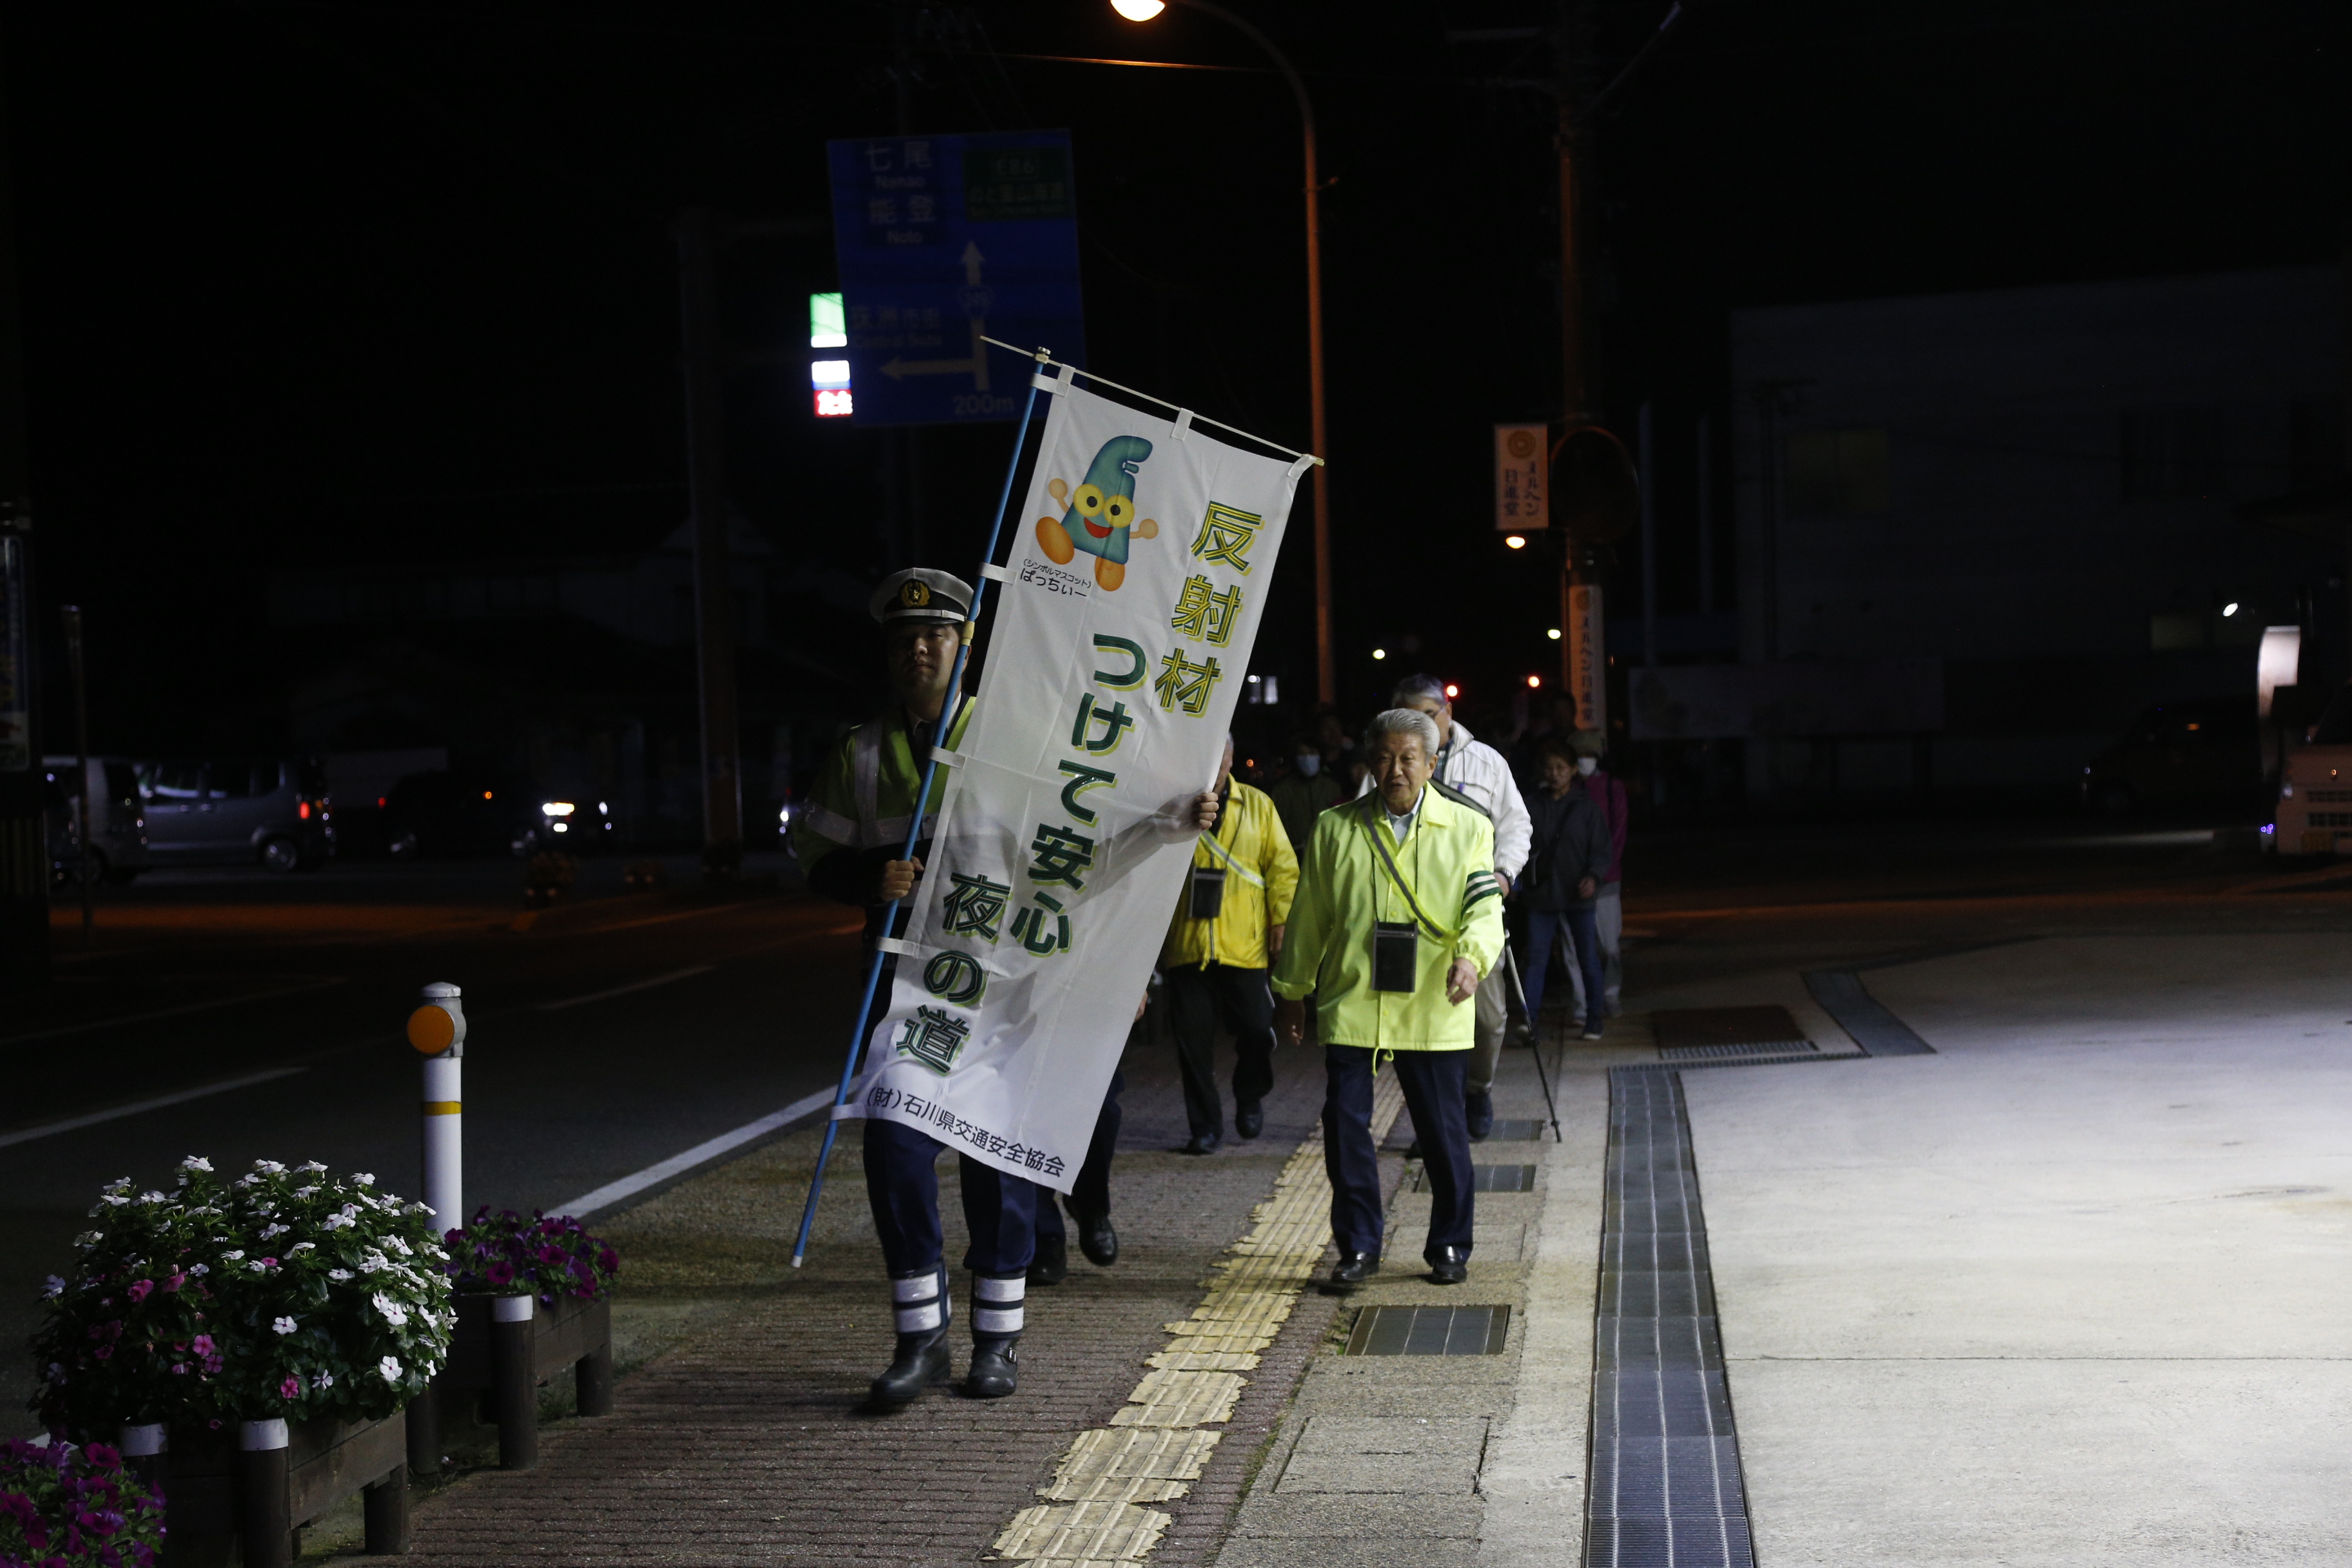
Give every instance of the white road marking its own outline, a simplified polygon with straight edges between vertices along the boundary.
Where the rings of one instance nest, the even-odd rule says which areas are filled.
[[[297,1075],[307,1069],[299,1067],[286,1067],[240,1077],[21,1131],[0,1134],[0,1148],[15,1145],[253,1085]]]
[[[581,1219],[688,1171],[725,1152],[832,1105],[836,1090],[830,1088],[806,1097],[777,1111],[708,1141],[634,1174],[599,1187],[563,1205],[552,1205],[557,1213]]]
[[[707,964],[692,967],[581,996],[537,1005],[536,1011],[560,1010],[608,999],[667,984],[711,972],[718,966]]]
[[[341,977],[332,977],[268,991],[241,994],[173,1006],[110,1019],[0,1037],[0,1048],[39,1040],[121,1026],[245,1003],[255,1003],[320,990],[343,984]]]

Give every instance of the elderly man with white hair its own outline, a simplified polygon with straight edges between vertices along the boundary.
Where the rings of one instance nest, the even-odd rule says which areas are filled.
[[[1460,795],[1486,814],[1495,827],[1495,869],[1502,893],[1507,899],[1528,858],[1532,841],[1532,817],[1507,760],[1455,719],[1446,684],[1435,676],[1416,673],[1399,681],[1391,692],[1394,707],[1420,711],[1433,722],[1439,739],[1432,759],[1433,782]],[[1491,1089],[1508,1025],[1507,994],[1509,977],[1499,963],[1483,980],[1475,998],[1476,1025],[1475,1047],[1465,1071],[1465,1114],[1471,1141],[1483,1141],[1490,1134],[1494,1120]]]
[[[1392,1061],[1420,1137],[1433,1200],[1424,1257],[1436,1284],[1462,1282],[1473,1241],[1473,1177],[1464,1106],[1464,1069],[1475,1042],[1475,1012],[1465,1005],[1502,952],[1501,890],[1495,869],[1494,826],[1482,812],[1431,784],[1440,732],[1427,714],[1400,707],[1377,715],[1364,738],[1373,789],[1317,818],[1274,977],[1276,1036],[1294,1045],[1304,1037],[1306,995],[1314,994],[1328,1076],[1323,1123],[1339,1263],[1328,1286],[1353,1289],[1379,1268],[1383,1228],[1377,1153],[1370,1130],[1374,1076],[1383,1058]]]

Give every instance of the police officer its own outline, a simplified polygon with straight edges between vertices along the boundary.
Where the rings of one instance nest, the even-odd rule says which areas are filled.
[[[1328,1287],[1352,1289],[1379,1269],[1383,1230],[1379,1165],[1370,1127],[1376,1061],[1391,1056],[1420,1139],[1434,1198],[1423,1255],[1435,1284],[1461,1283],[1473,1240],[1473,1180],[1464,1101],[1464,1068],[1475,1045],[1475,1010],[1464,1007],[1503,949],[1494,827],[1483,812],[1431,784],[1441,738],[1436,723],[1423,712],[1402,706],[1376,716],[1365,738],[1373,791],[1318,816],[1273,980],[1277,1037],[1295,1045],[1304,1036],[1304,997],[1314,994],[1328,1073],[1323,1124],[1332,1201],[1331,1227],[1340,1258]]]
[[[920,833],[912,859],[899,859],[940,715],[952,697],[956,706],[946,737],[950,748],[960,744],[971,718],[971,700],[948,687],[972,593],[964,582],[942,571],[910,568],[885,580],[868,605],[883,630],[892,703],[845,738],[828,760],[792,828],[793,847],[813,889],[867,910],[866,941],[880,936],[883,908],[912,892],[929,846]],[[891,1281],[897,1335],[895,1359],[871,1387],[876,1406],[903,1405],[950,1375],[949,1332],[951,1320],[935,1166],[943,1145],[913,1127],[877,1118],[864,1121],[864,1164],[869,1200]],[[963,1264],[971,1274],[972,1354],[962,1391],[973,1397],[1001,1397],[1016,1392],[1027,1271],[1033,1257],[1039,1187],[980,1161],[960,1155],[961,1199],[971,1242]],[[947,775],[941,772],[921,810],[927,818],[943,801]]]
[[[792,845],[812,889],[866,910],[866,941],[881,936],[883,909],[912,893],[930,846],[919,830],[913,857],[899,860],[940,716],[954,702],[946,744],[959,747],[972,718],[972,700],[949,686],[972,595],[969,584],[945,572],[918,568],[897,573],[877,587],[868,608],[883,630],[892,701],[882,712],[853,731],[830,755],[792,830]],[[891,1281],[897,1335],[894,1360],[870,1388],[871,1404],[884,1408],[903,1405],[950,1376],[949,1333],[951,1321],[935,1165],[942,1145],[917,1129],[881,1118],[864,1122],[864,1161],[869,1200]],[[1036,1248],[1040,1187],[960,1153],[962,1202],[970,1241],[963,1266],[972,1274],[972,1353],[962,1391],[971,1397],[1000,1398],[1016,1392],[1027,1277]],[[926,819],[943,804],[946,778],[941,773],[919,809]],[[1111,1103],[1103,1113],[1115,1136],[1118,1112]]]

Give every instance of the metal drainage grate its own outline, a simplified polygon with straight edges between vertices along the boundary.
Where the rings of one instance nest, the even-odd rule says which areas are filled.
[[[1674,1047],[1662,1047],[1658,1052],[1662,1058],[1675,1061],[1816,1052],[1818,1047],[1809,1040],[1800,1038],[1780,1041]]]
[[[1483,1142],[1535,1141],[1543,1137],[1549,1123],[1539,1119],[1507,1119],[1495,1120],[1488,1138]],[[1385,1152],[1404,1151],[1416,1141],[1409,1114],[1397,1117],[1387,1139],[1381,1147]]]
[[[1652,1016],[1655,1042],[1663,1057],[1719,1055],[1739,1050],[1783,1050],[1811,1048],[1806,1035],[1784,1006],[1771,1005],[1670,1010],[1658,1010]]]
[[[1611,1074],[1611,1114],[1595,1349],[1586,1568],[1754,1568],[1738,1445],[1717,1329],[1704,1221],[1679,1076],[1666,1070],[1620,1068]]]
[[[1865,1054],[1874,1057],[1902,1055],[1936,1054],[1934,1048],[1892,1012],[1870,994],[1859,974],[1850,971],[1818,971],[1804,973],[1805,984],[1816,1001],[1850,1035]]]
[[[1376,1306],[1364,1309],[1359,1315],[1344,1352],[1349,1355],[1494,1355],[1504,1351],[1511,1309],[1507,1305],[1465,1307],[1431,1306]]]
[[[1511,1193],[1534,1191],[1536,1168],[1533,1164],[1473,1164],[1473,1191],[1480,1193]],[[1425,1165],[1416,1175],[1413,1190],[1417,1192],[1433,1192],[1433,1177]]]

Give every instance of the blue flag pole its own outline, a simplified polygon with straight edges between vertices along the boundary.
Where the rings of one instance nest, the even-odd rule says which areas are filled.
[[[1037,394],[1037,380],[1048,360],[1048,351],[1041,347],[1034,353],[1035,361],[980,572],[974,575],[973,596],[951,668],[950,679],[900,858],[911,859],[925,824],[929,795],[939,765],[936,753],[946,747],[956,712],[961,680],[987,591],[987,568],[993,564]],[[842,1119],[839,1111],[848,1100],[887,955],[877,942],[866,973],[856,1025],[853,1030],[791,1259],[794,1269],[803,1266],[830,1157]],[[894,899],[884,910],[880,928],[882,937],[891,935],[899,902]]]

